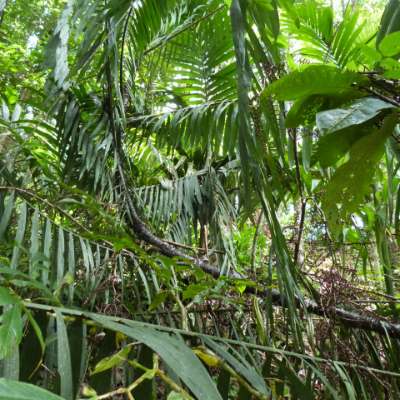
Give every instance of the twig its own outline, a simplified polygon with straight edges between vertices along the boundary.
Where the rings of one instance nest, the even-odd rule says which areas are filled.
[[[392,99],[380,93],[379,92],[364,86],[360,88],[362,89],[369,93],[374,95],[387,102],[395,106],[396,107],[400,107],[400,103],[399,103]]]
[[[397,136],[392,133],[391,135],[399,144],[400,142],[400,140]]]
[[[371,72],[369,68],[361,62],[359,60],[358,63],[362,65],[364,68],[365,69],[369,71],[363,71],[366,72]]]
[[[357,71],[358,74],[365,75],[379,75],[383,74],[383,70],[382,72],[378,71]]]
[[[297,265],[298,261],[302,235],[304,227],[304,223],[306,207],[306,203],[303,198],[303,194],[301,177],[299,161],[297,149],[297,132],[296,128],[289,130],[289,135],[293,143],[295,163],[298,183],[299,190],[299,194],[302,202],[301,213],[299,228],[298,237],[295,247],[294,260],[294,264]],[[292,135],[290,131],[294,134]]]
[[[190,250],[195,250],[203,252],[206,252],[207,250],[203,248],[193,247],[189,246],[179,243],[163,239],[162,240],[163,242],[176,246],[184,248]],[[214,250],[213,253],[224,254],[225,254],[225,251],[218,250]]]

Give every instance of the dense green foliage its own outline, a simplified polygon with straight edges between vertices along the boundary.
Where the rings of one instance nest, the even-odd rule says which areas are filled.
[[[400,335],[398,299],[400,196],[400,133],[398,128],[400,101],[400,2],[393,0],[385,4],[354,1],[337,9],[318,1],[272,0],[97,0],[40,1],[33,5],[22,0],[0,1],[0,398],[27,399],[93,398],[160,399],[397,399],[400,392]]]

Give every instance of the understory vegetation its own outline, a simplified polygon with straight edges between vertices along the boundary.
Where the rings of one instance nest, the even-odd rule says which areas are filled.
[[[0,0],[0,399],[96,399],[234,400],[261,399],[400,399],[400,170],[400,0],[335,2],[294,0],[42,0],[30,4],[25,0]]]

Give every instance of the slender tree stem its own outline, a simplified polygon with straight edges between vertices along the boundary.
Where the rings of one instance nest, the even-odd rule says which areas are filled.
[[[207,252],[207,249],[203,248],[193,247],[185,245],[175,242],[163,239],[162,238],[163,242],[164,242],[175,246],[184,248],[190,250],[195,250],[203,252]],[[224,254],[225,254],[225,251],[215,250],[214,249],[213,253]]]
[[[296,171],[300,196],[302,205],[301,210],[301,214],[297,241],[295,245],[294,264],[297,265],[298,263],[299,256],[303,231],[304,227],[304,223],[306,208],[306,203],[303,197],[303,191],[301,177],[299,161],[297,146],[297,132],[296,128],[295,128],[288,132],[293,143],[294,155]]]

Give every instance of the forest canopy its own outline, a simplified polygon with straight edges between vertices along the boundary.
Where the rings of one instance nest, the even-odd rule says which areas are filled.
[[[41,0],[33,4],[20,0],[0,0],[0,399],[164,399],[168,400],[327,399],[398,399],[400,391],[400,170],[400,1],[207,0]]]

